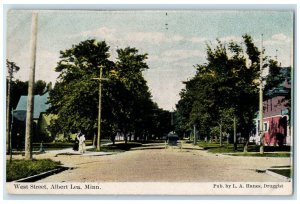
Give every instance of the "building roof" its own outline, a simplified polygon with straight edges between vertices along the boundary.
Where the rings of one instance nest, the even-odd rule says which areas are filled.
[[[47,104],[48,99],[49,95],[49,93],[47,92],[43,95],[34,95],[34,108],[33,119],[38,119],[41,113],[46,112],[46,111],[50,106],[50,104]],[[15,111],[26,111],[27,109],[27,96],[21,96],[18,103],[17,107],[16,107]]]
[[[25,121],[26,119],[26,110],[15,110],[14,109],[13,114],[14,119],[16,119],[20,121]]]

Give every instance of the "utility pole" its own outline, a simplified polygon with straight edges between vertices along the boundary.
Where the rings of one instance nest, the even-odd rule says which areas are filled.
[[[32,129],[33,125],[33,113],[34,103],[33,88],[35,79],[35,75],[36,55],[36,51],[37,33],[38,14],[33,12],[32,16],[31,34],[30,55],[30,70],[28,88],[27,108],[26,119],[25,143],[25,160],[31,160],[32,158],[32,150],[31,139],[33,131]]]
[[[102,78],[103,66],[104,65],[101,65],[99,66],[100,70],[100,74],[99,78],[94,78],[92,79],[99,80],[99,97],[98,114],[98,128],[97,141],[97,145],[96,147],[97,151],[100,151],[101,142],[100,137],[101,139],[101,112],[102,96],[102,81],[107,80],[109,79],[107,78]]]
[[[263,70],[263,34],[261,34],[261,45],[260,62],[260,77],[259,94],[259,108],[260,126],[260,154],[263,154],[264,152],[264,143],[263,145],[264,135],[263,118],[263,76],[262,78]]]

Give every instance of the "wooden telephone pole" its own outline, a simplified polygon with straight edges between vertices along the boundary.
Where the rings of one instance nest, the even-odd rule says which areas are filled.
[[[259,108],[260,126],[260,154],[263,154],[264,152],[264,146],[263,142],[264,138],[264,129],[263,124],[264,126],[263,119],[263,76],[262,78],[263,70],[263,34],[261,34],[261,45],[260,62],[260,77],[259,94]]]
[[[94,78],[92,79],[99,80],[99,105],[98,110],[99,108],[98,113],[98,128],[97,141],[97,145],[96,147],[97,151],[100,151],[101,142],[100,137],[101,139],[101,113],[102,97],[102,81],[108,80],[108,78],[102,78],[103,66],[104,65],[100,65],[100,74],[99,78]]]
[[[33,125],[33,113],[34,103],[33,88],[35,79],[35,75],[36,55],[37,31],[38,14],[33,12],[32,16],[31,35],[30,56],[30,70],[28,88],[27,108],[26,119],[25,143],[25,160],[31,160],[32,158],[32,150],[31,139],[33,131],[32,129]]]

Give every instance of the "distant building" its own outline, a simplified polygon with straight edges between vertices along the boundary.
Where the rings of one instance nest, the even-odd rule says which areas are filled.
[[[266,93],[266,97],[264,98],[263,107],[263,117],[264,145],[272,146],[283,145],[291,145],[291,134],[290,127],[289,123],[290,119],[289,117],[290,105],[286,97],[290,94],[291,83],[290,82],[290,68],[282,68],[281,73],[286,79],[278,87],[274,88]],[[259,117],[255,118],[256,127],[256,131],[255,138],[252,137],[258,144],[260,140],[259,133],[260,127]]]

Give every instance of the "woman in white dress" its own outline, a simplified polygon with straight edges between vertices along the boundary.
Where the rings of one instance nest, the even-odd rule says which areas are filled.
[[[85,135],[80,132],[80,133],[77,134],[77,138],[79,142],[79,151],[82,155],[85,151],[85,142],[86,138],[85,140]]]

